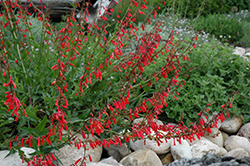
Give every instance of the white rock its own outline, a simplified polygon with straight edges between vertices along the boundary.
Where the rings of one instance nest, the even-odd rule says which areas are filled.
[[[224,142],[225,148],[227,151],[230,151],[237,148],[241,148],[245,149],[250,155],[250,143],[247,138],[234,135],[231,136]]]
[[[27,166],[27,163],[22,163],[22,159],[19,157],[18,152],[15,153],[11,155],[6,158],[4,157],[11,151],[7,150],[2,150],[4,151],[0,151],[0,165],[3,166]],[[30,158],[32,156],[28,155],[32,153],[35,152],[35,150],[31,148],[22,147],[21,149],[24,153],[26,156],[26,157]]]
[[[224,156],[229,156],[237,158],[249,157],[249,154],[245,149],[241,148],[238,148],[234,149],[225,154]]]
[[[9,156],[6,159],[5,157],[9,152],[9,150],[2,150],[4,151],[0,151],[0,165],[5,166],[27,166],[27,163],[22,163],[22,158],[21,160],[19,156],[18,153],[13,154]]]
[[[114,166],[114,165],[102,163],[98,162],[99,163],[95,162],[90,162],[92,163],[86,163],[86,166]]]
[[[88,159],[84,161],[87,163],[90,162],[88,156],[90,155],[92,159],[92,162],[97,162],[100,160],[102,153],[103,147],[97,145],[96,148],[92,149],[89,144],[88,142],[86,145],[86,153],[83,146],[79,149],[78,149],[73,145],[66,145],[59,150],[61,151],[55,151],[55,154],[60,160],[64,165],[70,165],[75,163],[78,159],[83,157],[84,153],[86,157]],[[80,134],[76,134],[77,139],[83,141],[85,141],[84,140]],[[98,138],[92,138],[94,137],[90,136],[91,137],[89,138],[94,140]]]
[[[228,134],[222,131],[220,131],[222,135],[223,139],[223,142],[226,142],[224,141],[230,136]],[[224,147],[224,143],[223,144]]]
[[[225,131],[227,133],[232,134],[237,133],[237,132],[243,124],[243,122],[241,117],[233,116],[235,117],[229,118],[231,117],[226,117],[224,121],[222,122],[220,130]]]
[[[209,153],[216,154],[216,156],[219,152],[220,154],[220,147],[217,145],[208,140],[201,140],[191,146],[191,151],[193,159],[194,158],[200,158],[206,154]]]
[[[119,162],[120,160],[130,153],[131,153],[131,150],[128,149],[127,144],[123,143],[122,146],[118,145],[110,145],[110,147],[105,147],[103,148],[107,151],[108,155],[113,157],[113,159]]]
[[[223,137],[220,131],[216,128],[211,128],[212,133],[210,133],[206,132],[204,136],[206,137],[204,138],[206,138],[220,147],[224,147],[223,146],[224,141],[223,143]]]
[[[137,118],[133,120],[133,123],[139,123],[143,121],[143,118]],[[155,122],[159,125],[163,125],[163,122],[157,119],[154,119],[154,123]],[[147,124],[147,120],[145,120],[146,125]]]
[[[250,53],[250,47],[246,48],[245,49],[246,53]]]
[[[179,141],[175,140],[175,141],[173,139],[171,147],[171,153],[174,159],[177,160],[181,160],[183,158],[188,158],[186,159],[192,158],[191,152],[191,148],[189,144],[186,140],[181,139],[181,143],[180,145]],[[175,142],[175,146],[174,143],[174,141]]]
[[[237,134],[239,136],[244,137],[248,139],[250,142],[250,123],[247,123],[243,125],[240,129]]]
[[[140,149],[130,154],[122,159],[119,163],[124,165],[125,166],[162,166],[161,160],[159,158],[156,154],[156,153],[151,150],[147,149]]]
[[[234,54],[242,56],[245,54],[245,49],[241,47],[235,47],[233,54]]]
[[[201,140],[208,140],[208,139],[204,137],[200,137],[200,138],[199,140],[196,134],[194,134],[194,140],[193,138],[192,142],[188,139],[185,140],[189,143],[190,147],[191,146],[196,143],[200,141]]]
[[[123,165],[119,163],[114,159],[112,158],[114,157],[108,157],[110,158],[103,159],[98,163],[102,163],[114,166],[121,166]]]
[[[160,140],[164,142],[159,145],[161,146],[158,146],[157,142],[153,140],[145,139],[146,140],[142,139],[144,140],[138,140],[134,142],[131,141],[130,144],[130,148],[135,151],[141,149],[149,149],[153,151],[157,154],[165,154],[169,152],[170,150],[172,140],[171,139],[166,142],[165,139],[162,139]]]
[[[31,148],[23,147],[20,149],[23,151],[27,158],[33,157],[31,156],[30,155],[30,154],[35,152],[35,150]]]
[[[224,156],[227,152],[227,150],[225,149],[226,148],[220,147],[220,152],[216,155],[220,156]]]

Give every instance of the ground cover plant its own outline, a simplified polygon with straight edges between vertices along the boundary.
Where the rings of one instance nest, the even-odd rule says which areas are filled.
[[[229,43],[223,42],[212,35],[203,31],[195,42],[197,48],[190,53],[188,65],[183,68],[183,71],[191,70],[188,73],[189,77],[186,79],[187,85],[179,89],[180,97],[179,95],[177,101],[172,97],[168,98],[168,107],[164,108],[163,110],[166,114],[168,121],[177,122],[184,116],[184,122],[187,126],[193,121],[197,120],[197,115],[204,104],[215,101],[215,103],[208,108],[216,111],[219,107],[219,103],[224,102],[228,94],[233,91],[237,91],[240,93],[234,97],[234,101],[235,103],[229,115],[233,116],[233,114],[244,115],[244,123],[249,122],[248,100],[249,96],[249,87],[248,89],[249,81],[249,61],[242,57],[233,54],[234,47],[229,45]],[[174,27],[177,32],[179,32],[175,37],[175,41],[181,40],[190,41],[190,39],[195,33],[193,26],[193,22],[186,19],[184,19],[178,22],[179,26]],[[162,30],[169,31],[179,17],[172,15],[165,20],[161,20],[162,22],[166,22],[166,26]],[[241,18],[239,12],[237,19],[245,19],[247,14],[246,12],[242,12]],[[158,58],[157,63],[162,63],[165,59]],[[169,35],[166,33],[161,33],[162,38]],[[155,65],[150,67],[149,71],[158,67]],[[185,64],[188,62],[180,62]]]
[[[194,135],[202,136],[204,131],[211,132],[210,127],[216,124],[216,119],[224,120],[224,116],[232,106],[233,93],[229,93],[222,102],[218,116],[213,118],[210,122],[206,123],[201,118],[188,128],[180,121],[176,126],[158,125],[154,122],[168,105],[168,99],[172,97],[176,100],[180,97],[179,91],[181,87],[186,85],[187,76],[184,62],[188,62],[193,51],[196,47],[195,43],[198,39],[198,34],[191,36],[187,41],[174,39],[178,32],[173,28],[168,31],[163,29],[168,22],[161,22],[171,15],[163,15],[153,22],[157,15],[157,5],[147,16],[144,12],[147,8],[147,1],[138,1],[130,0],[129,5],[135,10],[131,14],[129,8],[123,18],[119,17],[114,21],[118,23],[114,32],[110,33],[106,30],[108,17],[113,12],[112,8],[98,20],[88,25],[78,24],[73,14],[66,18],[66,25],[58,31],[48,20],[45,14],[41,12],[39,8],[30,3],[30,7],[34,7],[38,12],[35,17],[28,13],[26,9],[20,6],[18,2],[6,1],[1,1],[2,9],[0,27],[1,36],[0,77],[0,110],[0,133],[1,149],[9,148],[11,153],[18,152],[21,158],[30,165],[53,165],[52,161],[57,159],[51,151],[56,150],[66,144],[72,144],[77,148],[84,147],[88,142],[92,148],[100,145],[107,146],[144,138],[154,139],[160,144],[162,139],[176,138],[176,141],[181,141],[180,136],[193,141]],[[27,158],[20,147],[31,147],[36,150],[31,158]],[[84,164],[88,157],[90,161],[92,156],[83,156],[73,164]],[[73,138],[79,132],[86,141],[81,143]],[[199,115],[208,114],[207,102],[200,111]],[[133,124],[133,119],[143,116],[144,120],[139,124]],[[137,24],[136,19],[141,15],[145,16],[145,20]],[[100,140],[88,139],[90,135],[96,135]],[[168,132],[164,136],[161,131]],[[14,8],[20,8],[15,13]],[[72,4],[75,8],[79,4]],[[165,31],[168,35],[162,35]],[[80,19],[86,20],[84,16]],[[155,134],[151,135],[153,129]],[[177,21],[173,26],[177,26]]]

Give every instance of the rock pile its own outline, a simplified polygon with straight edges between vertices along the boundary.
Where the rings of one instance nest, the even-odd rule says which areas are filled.
[[[235,47],[233,54],[239,55],[245,59],[245,60],[250,61],[250,48]]]
[[[250,123],[243,125],[241,117],[234,116],[233,118],[228,118],[223,122],[218,124],[217,128],[212,128],[212,133],[206,133],[205,136],[192,142],[183,139],[180,145],[177,140],[174,146],[172,138],[158,146],[156,142],[152,140],[151,141],[145,140],[145,145],[143,140],[138,140],[134,142],[131,142],[130,147],[133,152],[129,151],[125,143],[121,146],[114,145],[104,148],[100,146],[94,149],[90,148],[87,144],[88,151],[84,153],[92,156],[92,163],[88,160],[87,166],[153,166],[161,166],[170,164],[170,166],[189,165],[207,165],[214,166],[223,163],[227,163],[233,165],[237,165],[241,164],[250,165]],[[65,146],[54,154],[62,161],[64,165],[68,166],[73,163],[84,154],[83,150],[79,150],[68,145]],[[19,158],[17,154],[12,155],[6,158],[4,158],[8,151],[0,151],[0,158],[1,164],[11,166],[22,166],[24,165]],[[22,149],[28,154],[34,152],[29,148]],[[109,158],[101,159],[102,153],[106,153],[106,156],[110,156]],[[76,136],[82,139],[81,134]],[[61,166],[60,162],[55,165]],[[157,123],[162,124],[158,119]],[[137,122],[142,119],[136,119]]]

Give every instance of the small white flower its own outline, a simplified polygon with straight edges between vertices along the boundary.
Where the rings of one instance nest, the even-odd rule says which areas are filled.
[[[231,38],[230,34],[228,37]]]
[[[220,38],[222,38],[222,35],[220,35]]]

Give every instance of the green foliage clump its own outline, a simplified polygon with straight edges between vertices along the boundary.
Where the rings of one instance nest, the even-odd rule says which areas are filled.
[[[244,117],[244,122],[249,122],[250,118],[249,110],[250,106],[249,104],[250,90],[249,86],[250,84],[250,63],[239,56],[232,54],[233,50],[231,47],[225,47],[221,45],[218,45],[218,41],[213,41],[206,44],[202,44],[202,46],[194,50],[189,56],[189,63],[191,63],[182,69],[185,70],[189,70],[187,79],[186,80],[186,85],[182,89],[178,90],[179,95],[176,101],[172,96],[168,101],[168,106],[165,110],[165,112],[170,119],[174,119],[179,122],[183,116],[185,124],[188,125],[193,121],[198,119],[197,114],[209,103],[215,101],[214,105],[207,107],[213,112],[221,110],[220,105],[226,101],[228,95],[234,91],[240,92],[234,98],[232,110],[229,110],[230,114],[243,115]]]
[[[225,14],[232,12],[236,12],[242,10],[249,9],[250,5],[250,1],[248,0],[240,0],[242,1],[234,0],[167,0],[166,2],[168,7],[175,11],[175,13],[181,14],[182,17],[191,18],[195,18],[200,14],[203,16],[207,16],[207,15],[216,13]]]
[[[231,7],[231,11],[235,12],[247,9],[250,9],[250,0],[226,0],[225,3]]]
[[[201,16],[196,20],[193,21],[195,25],[194,29],[198,31],[202,30],[205,32],[211,34],[209,35],[213,35],[222,42],[233,43],[239,42],[241,38],[247,33],[247,29],[245,25],[247,23],[244,21],[238,21],[237,19],[230,17],[226,16],[228,15],[211,14],[206,17]]]
[[[112,33],[119,24],[119,23],[115,22],[126,18],[132,18],[128,15],[132,15],[135,17],[130,22],[136,23],[136,24],[144,22],[146,17],[153,11],[154,8],[157,12],[164,10],[164,4],[163,6],[162,0],[152,0],[147,2],[147,4],[145,4],[145,2],[141,0],[135,0],[138,4],[138,6],[136,6],[130,1],[125,0],[121,0],[118,4],[115,4],[113,8],[114,10],[109,18],[108,22],[107,22],[109,26],[107,27],[107,31],[110,33]],[[141,4],[143,4],[147,6],[147,8],[142,9],[141,6]],[[139,10],[141,11],[145,14],[140,14],[138,11]],[[160,6],[159,10],[157,6],[158,5]]]
[[[227,13],[231,11],[231,7],[225,1],[227,0],[194,0],[177,0],[179,1],[173,0],[167,0],[167,4],[170,8],[183,17],[190,18],[195,18],[199,15],[206,16],[212,13]]]

